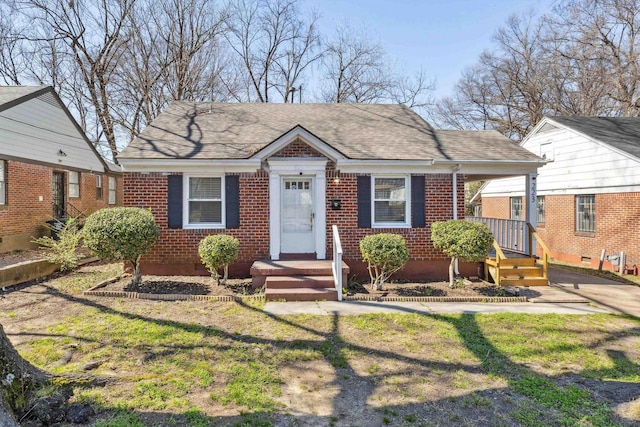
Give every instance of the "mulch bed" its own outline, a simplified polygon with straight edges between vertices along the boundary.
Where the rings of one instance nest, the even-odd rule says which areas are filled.
[[[228,279],[227,285],[218,285],[213,277],[207,276],[142,276],[142,280],[140,284],[136,285],[132,285],[132,277],[128,275],[116,281],[99,288],[100,291],[126,292],[132,292],[144,294],[172,294],[195,295],[223,296],[244,295],[251,295],[256,293],[251,286],[251,279]]]
[[[476,281],[467,281],[463,286],[451,288],[449,286],[449,282],[443,281],[394,282],[385,284],[382,291],[374,291],[368,283],[360,283],[350,282],[347,286],[349,296],[374,296],[382,298],[393,297],[501,297],[510,296],[503,288],[483,281],[476,280]]]
[[[10,265],[16,264],[27,261],[33,261],[43,259],[45,258],[46,250],[16,250],[16,251],[4,253],[0,253],[0,268],[6,267]]]

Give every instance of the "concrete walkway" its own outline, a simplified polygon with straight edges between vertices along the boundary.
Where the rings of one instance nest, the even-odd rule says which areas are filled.
[[[331,315],[353,315],[369,313],[421,313],[425,314],[444,313],[465,313],[476,314],[499,313],[519,313],[542,314],[550,313],[565,314],[622,313],[640,317],[640,286],[626,285],[610,280],[551,267],[549,273],[551,287],[541,287],[520,288],[520,294],[528,297],[531,302],[523,303],[464,303],[392,302],[345,301],[341,302],[267,302],[263,311],[275,315],[298,314]]]
[[[581,314],[608,313],[609,311],[586,304],[564,303],[456,303],[442,302],[438,303],[416,302],[388,302],[346,301],[340,302],[330,301],[320,302],[267,302],[263,310],[268,314],[277,315],[302,314],[323,315],[354,315],[372,313],[419,313],[423,314],[450,313],[482,314],[493,313],[519,313],[542,314],[554,313],[563,314]]]
[[[616,313],[633,315],[640,318],[640,286],[630,285],[626,285],[619,282],[588,275],[573,272],[557,268],[549,268],[550,285],[565,292],[585,298],[601,307]]]

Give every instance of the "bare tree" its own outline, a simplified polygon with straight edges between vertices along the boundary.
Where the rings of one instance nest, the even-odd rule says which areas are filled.
[[[271,94],[274,89],[279,93],[282,101],[287,101],[289,92],[300,80],[304,71],[320,57],[317,52],[318,38],[316,27],[317,14],[307,18],[303,18],[298,8],[299,0],[239,0],[231,7],[231,17],[228,24],[227,41],[236,54],[245,76],[245,86],[248,92],[247,99],[251,101],[268,102],[272,101]]]

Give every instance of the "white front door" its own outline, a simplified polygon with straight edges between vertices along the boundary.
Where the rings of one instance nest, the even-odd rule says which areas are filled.
[[[282,182],[281,195],[282,204],[281,209],[281,253],[315,253],[314,229],[313,178],[295,177],[297,178],[283,178]]]

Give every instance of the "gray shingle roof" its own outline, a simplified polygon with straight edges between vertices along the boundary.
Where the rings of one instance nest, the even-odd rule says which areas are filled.
[[[640,118],[636,117],[595,117],[573,116],[557,116],[548,118],[557,123],[565,126],[587,135],[596,140],[612,146],[618,149],[640,158]]]
[[[0,106],[28,95],[45,88],[45,86],[0,86]]]
[[[216,159],[246,159],[299,125],[348,158],[367,160],[520,160],[539,161],[540,159],[495,131],[437,131],[412,110],[401,105],[361,104],[279,104],[203,103],[175,102],[161,114],[119,155],[119,159],[160,159],[183,158]]]

